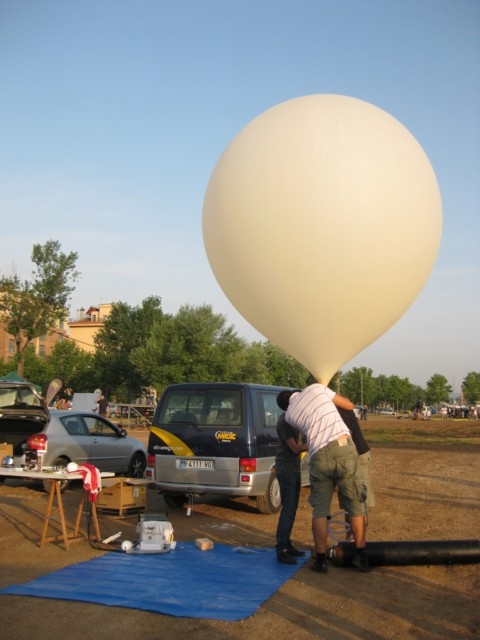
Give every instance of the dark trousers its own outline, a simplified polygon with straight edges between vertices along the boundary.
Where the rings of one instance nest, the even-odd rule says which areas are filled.
[[[282,506],[277,526],[276,537],[276,550],[279,551],[290,548],[291,543],[290,539],[298,506],[301,486],[301,477],[300,472],[289,472],[285,473],[277,473],[277,478],[279,483]]]

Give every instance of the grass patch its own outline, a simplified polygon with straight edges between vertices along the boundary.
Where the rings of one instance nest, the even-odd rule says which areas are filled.
[[[480,446],[480,420],[456,420],[440,421],[432,420],[421,422],[405,419],[384,420],[377,416],[372,416],[372,420],[361,423],[362,430],[369,444],[414,444],[437,445],[459,445]]]
[[[461,445],[480,446],[480,437],[453,437],[437,435],[423,432],[409,432],[385,430],[376,430],[368,433],[365,429],[364,434],[367,440],[370,445],[379,444],[421,444],[430,445],[434,444],[443,445]]]

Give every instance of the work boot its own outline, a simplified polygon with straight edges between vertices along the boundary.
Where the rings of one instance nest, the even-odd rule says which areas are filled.
[[[352,559],[352,565],[358,569],[363,572],[370,572],[371,569],[366,552],[364,551],[357,551],[354,555]]]
[[[310,568],[314,571],[318,573],[326,574],[328,571],[328,567],[326,557],[324,553],[319,555],[311,555],[314,561]]]
[[[296,559],[290,554],[288,549],[284,549],[280,551],[277,551],[277,561],[281,563],[291,565],[296,564]]]
[[[305,557],[306,553],[305,551],[297,549],[294,545],[290,545],[288,549],[288,553],[293,557],[297,558],[301,557]]]

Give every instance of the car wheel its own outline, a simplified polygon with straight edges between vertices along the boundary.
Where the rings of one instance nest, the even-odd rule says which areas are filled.
[[[64,470],[70,461],[66,458],[60,457],[53,461],[52,466],[56,467],[60,470]],[[64,493],[70,484],[70,480],[65,480],[60,482],[60,489],[61,493]],[[44,491],[49,493],[51,488],[52,482],[49,480],[43,480],[42,482]]]
[[[163,495],[163,498],[167,506],[172,509],[178,509],[183,507],[187,502],[187,496],[184,494],[167,494],[169,493]]]
[[[265,494],[256,498],[257,507],[262,514],[275,514],[280,510],[281,506],[280,487],[276,475],[272,473]]]
[[[136,452],[132,457],[128,469],[128,476],[132,478],[142,478],[146,467],[146,460],[143,454]]]

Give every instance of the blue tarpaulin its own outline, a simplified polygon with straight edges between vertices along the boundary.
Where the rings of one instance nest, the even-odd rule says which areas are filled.
[[[200,551],[193,542],[177,542],[176,549],[167,553],[145,555],[111,552],[88,561],[72,565],[22,585],[14,585],[0,590],[0,594],[20,595],[78,601],[143,610],[180,617],[203,618],[231,621],[240,620],[250,616],[302,566],[302,562],[295,565],[286,565],[276,562],[275,550],[249,547],[234,547],[215,543],[214,550]]]

